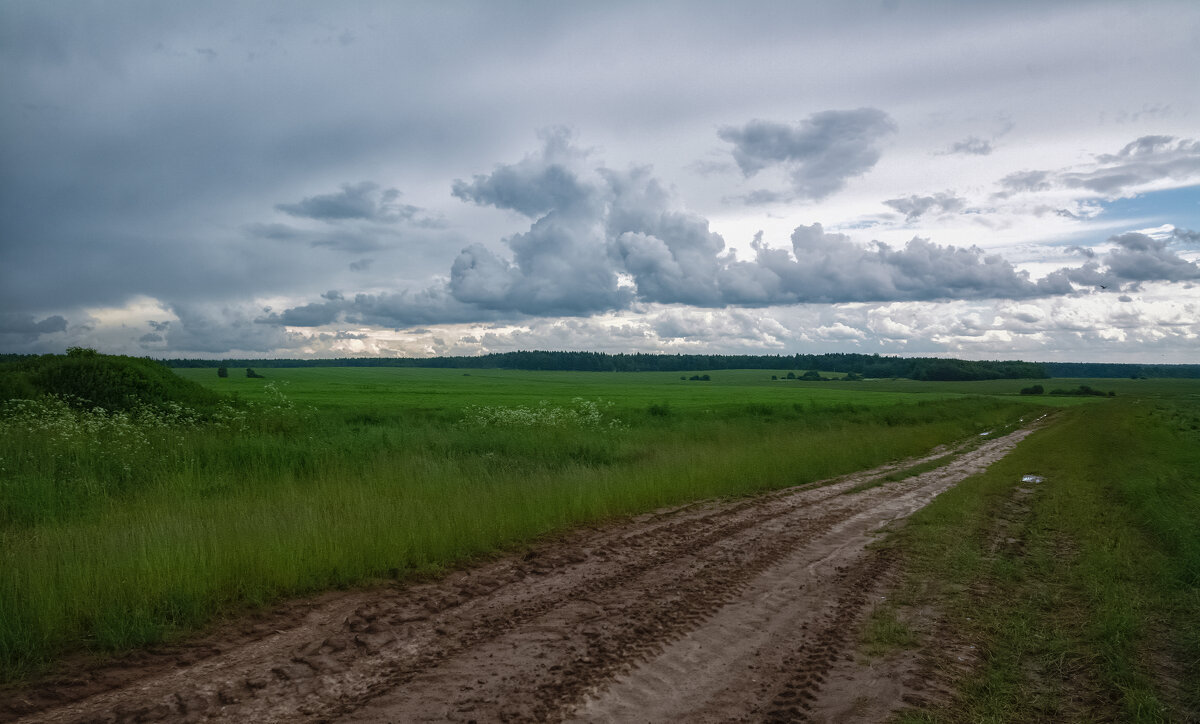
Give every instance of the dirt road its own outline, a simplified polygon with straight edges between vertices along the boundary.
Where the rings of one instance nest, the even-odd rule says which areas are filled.
[[[822,721],[873,720],[883,715],[922,683],[880,675],[847,687],[857,624],[882,589],[893,563],[888,553],[866,548],[875,530],[920,508],[939,493],[1006,454],[1029,430],[1021,430],[968,449],[942,468],[902,481],[856,491],[896,466],[867,471],[826,484],[795,488],[751,499],[688,506],[643,516],[621,524],[578,533],[429,583],[327,595],[209,635],[201,641],[96,670],[79,672],[16,694],[0,718],[25,722],[237,721],[272,722],[574,721],[587,722]]]

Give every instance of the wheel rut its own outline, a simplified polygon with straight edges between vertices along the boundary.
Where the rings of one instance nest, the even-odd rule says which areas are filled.
[[[743,500],[688,505],[569,535],[430,582],[332,594],[287,609],[265,623],[280,627],[265,635],[214,634],[135,664],[118,663],[30,685],[0,710],[0,722],[275,721],[410,722],[429,721],[794,721],[806,719],[829,667],[846,655],[871,590],[893,565],[889,553],[867,547],[875,530],[922,507],[940,492],[1003,456],[1032,430],[1024,429],[959,452],[948,465],[909,479],[861,490],[898,466],[885,466],[817,485],[802,486]]]

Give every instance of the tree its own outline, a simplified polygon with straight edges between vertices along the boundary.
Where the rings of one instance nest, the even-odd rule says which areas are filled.
[[[218,377],[223,378],[228,378],[228,369],[223,366],[218,368],[217,373]]]
[[[246,368],[246,376],[249,378],[262,378],[263,376],[257,373],[251,368]]]

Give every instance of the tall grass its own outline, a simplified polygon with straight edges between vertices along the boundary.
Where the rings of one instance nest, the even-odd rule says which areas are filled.
[[[1200,423],[1199,406],[1145,401],[1074,409],[1056,425],[1033,436],[984,474],[964,482],[915,515],[896,539],[910,562],[904,601],[915,608],[934,600],[946,606],[959,634],[984,654],[977,672],[965,683],[953,707],[932,714],[937,721],[1123,720],[1151,722],[1184,719],[1200,710],[1200,560]],[[1019,504],[1013,496],[1028,472],[1045,477]]]
[[[484,406],[397,410],[300,410],[277,390],[255,406],[227,406],[206,417],[177,413],[77,411],[52,400],[10,406],[0,429],[0,673],[7,680],[27,675],[72,649],[113,650],[152,643],[204,624],[217,614],[291,595],[438,569],[568,527],[695,499],[746,494],[816,480],[926,451],[938,444],[1014,422],[1029,407],[979,398],[859,407],[852,405],[727,405],[715,411],[655,414],[646,409],[578,401],[563,405]]]

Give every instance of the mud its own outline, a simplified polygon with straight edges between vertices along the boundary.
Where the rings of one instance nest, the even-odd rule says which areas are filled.
[[[194,643],[100,666],[84,666],[17,691],[3,692],[0,721],[55,722],[252,721],[258,722],[793,721],[877,721],[922,687],[918,666],[875,672],[876,686],[839,686],[850,670],[864,682],[854,655],[856,627],[882,590],[895,562],[887,550],[868,547],[879,529],[907,516],[959,481],[986,468],[1030,433],[1028,429],[981,442],[936,471],[857,492],[851,491],[896,469],[894,465],[750,499],[684,506],[598,529],[585,530],[429,583],[329,594],[223,628]]]

